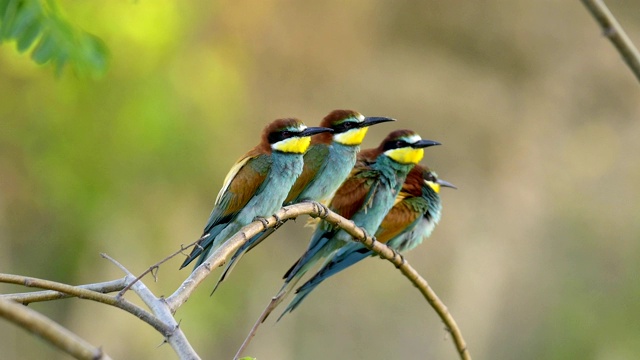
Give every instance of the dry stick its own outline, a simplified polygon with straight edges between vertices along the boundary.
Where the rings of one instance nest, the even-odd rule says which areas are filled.
[[[583,3],[591,13],[603,30],[603,34],[610,40],[617,49],[626,63],[640,82],[640,54],[632,42],[614,16],[602,0],[582,0]]]
[[[93,346],[75,334],[43,315],[25,306],[9,300],[0,299],[0,317],[3,317],[26,330],[39,336],[54,346],[78,359],[100,360],[110,360],[111,358],[100,349]]]
[[[51,301],[54,300],[69,298],[73,297],[73,295],[56,291],[46,290],[44,291],[39,291],[26,293],[4,294],[0,294],[0,299],[15,301],[24,305],[35,302]],[[80,288],[97,292],[104,294],[122,290],[126,285],[126,279],[123,278],[106,282],[81,285],[76,286]]]
[[[269,315],[281,302],[286,292],[282,291],[272,297],[269,303],[265,308],[256,321],[243,342],[237,351],[233,359],[233,360],[237,360],[246,349],[251,341],[255,336],[257,332],[258,327],[264,322]]]
[[[169,308],[163,300],[156,297],[146,286],[143,282],[133,276],[133,274],[116,260],[103,253],[101,256],[109,260],[122,270],[127,276],[127,281],[135,281],[135,284],[131,288],[145,303],[158,318],[173,329],[170,334],[164,334],[165,340],[169,344],[180,359],[196,360],[200,360],[200,358],[188,341],[185,335],[179,327]]]
[[[354,223],[331,211],[321,204],[314,203],[316,207],[308,214],[319,217],[332,224],[340,227],[369,249],[376,253],[381,257],[390,261],[419,289],[425,298],[434,309],[444,323],[451,334],[455,345],[461,359],[470,360],[471,356],[461,332],[454,319],[444,304],[430,287],[425,279],[420,276],[415,269],[411,267],[401,255],[384,244],[378,242]],[[283,293],[279,293],[274,297],[256,322],[245,340],[236,354],[234,359],[237,359],[246,348],[251,340],[255,335],[257,328],[265,319],[268,314],[281,302]]]
[[[150,325],[164,335],[171,334],[173,328],[167,325],[150,313],[138,306],[125,300],[125,299],[107,295],[75,286],[36,278],[17,275],[0,273],[0,283],[9,283],[31,287],[35,287],[43,289],[47,289],[61,292],[83,299],[91,300],[116,307],[126,311],[139,318]]]
[[[363,245],[378,254],[383,258],[390,261],[417,287],[445,324],[448,330],[452,335],[456,347],[459,353],[461,359],[470,360],[471,356],[460,330],[455,320],[444,303],[440,299],[425,279],[420,276],[419,274],[402,256],[392,249],[368,236],[365,239],[359,238]]]
[[[153,273],[154,270],[158,270],[160,265],[178,255],[179,254],[183,253],[183,251],[191,247],[196,245],[200,241],[205,237],[203,237],[186,246],[181,246],[181,248],[177,251],[151,266],[137,277],[119,292],[118,296],[122,296],[136,283],[142,279],[146,275],[149,273]],[[155,274],[154,277],[155,279]]]
[[[325,207],[315,202],[304,202],[281,208],[275,215],[259,221],[255,221],[244,227],[236,234],[228,240],[221,247],[211,254],[203,264],[196,268],[174,293],[165,300],[173,314],[186,301],[197,287],[213,269],[220,266],[249,239],[268,228],[274,227],[283,220],[295,218],[301,215],[309,215],[313,217],[321,217],[333,225],[339,226],[370,249],[386,259],[391,260],[414,285],[418,287],[429,303],[435,310],[449,330],[461,359],[471,359],[467,346],[456,323],[446,307],[424,279],[407,263],[392,250],[380,243],[376,242],[352,222],[329,210]]]
[[[275,215],[260,221],[255,221],[245,227],[209,256],[209,258],[190,275],[173,294],[164,300],[170,313],[174,313],[190,296],[197,287],[215,267],[220,266],[250,238],[256,235],[265,229],[275,227],[283,220],[295,218],[301,215],[309,215],[313,217],[321,217],[330,223],[342,228],[355,238],[360,240],[367,247],[394,263],[411,282],[419,289],[441,318],[451,333],[455,344],[462,359],[471,359],[459,328],[445,306],[422,277],[392,250],[368,237],[352,222],[328,210],[323,206],[314,202],[305,202],[280,209]],[[135,315],[148,323],[165,336],[170,336],[177,329],[168,325],[151,314],[119,297],[114,297],[78,287],[35,278],[0,273],[0,282],[12,283],[32,287],[48,289],[85,299],[97,301],[120,308]],[[126,281],[136,280],[130,274]]]
[[[283,220],[295,218],[301,215],[317,215],[317,203],[309,202],[301,203],[284,207],[277,211],[273,216],[255,221],[242,228],[240,231],[230,238],[219,248],[210,255],[201,265],[196,268],[174,293],[165,299],[166,302],[173,313],[183,304],[187,301],[190,296],[200,283],[202,283],[212,270],[224,264],[228,258],[240,248],[249,239],[258,234],[266,229],[274,227]]]

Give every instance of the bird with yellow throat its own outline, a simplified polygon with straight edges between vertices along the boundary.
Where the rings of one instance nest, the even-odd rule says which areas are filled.
[[[293,118],[277,119],[265,127],[262,133],[261,142],[239,159],[232,167],[227,175],[215,201],[214,207],[206,224],[201,238],[181,267],[182,269],[197,258],[196,267],[203,263],[212,252],[216,250],[227,240],[244,226],[250,223],[257,217],[269,217],[279,209],[303,168],[303,156],[310,144],[312,135],[334,131],[330,128],[318,127],[307,127],[301,120]]]

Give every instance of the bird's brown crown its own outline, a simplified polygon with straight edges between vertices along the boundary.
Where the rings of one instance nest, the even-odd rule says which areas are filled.
[[[334,129],[336,125],[340,123],[344,120],[348,118],[356,117],[361,116],[358,112],[351,110],[334,110],[331,112],[322,119],[320,126]],[[333,134],[329,133],[324,133],[316,136],[312,139],[312,143],[317,144],[330,144],[333,139]]]

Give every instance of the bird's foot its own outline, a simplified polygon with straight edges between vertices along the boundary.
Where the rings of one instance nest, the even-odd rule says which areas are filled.
[[[277,214],[273,214],[273,216],[276,220],[276,223],[274,227],[276,229],[283,225],[284,224],[286,220],[281,219]]]
[[[404,256],[394,249],[390,249],[394,252],[393,260],[395,263],[395,259],[398,258],[400,259],[400,264],[396,264],[396,268],[400,268],[402,266],[406,263]]]
[[[314,207],[314,212],[318,215],[311,215],[312,217],[317,218],[321,218],[323,219],[327,217],[329,213],[329,210],[327,206],[319,202],[314,201],[310,200],[305,200],[305,202],[310,202],[312,203]]]
[[[264,230],[268,229],[268,222],[266,218],[258,216],[257,216],[252,220],[255,221],[260,221],[262,224],[264,228]]]
[[[378,242],[376,238],[374,237],[376,236],[370,238],[372,239],[371,247],[375,247],[377,242]]]
[[[362,242],[363,242],[367,239],[372,239],[372,245],[376,241],[374,237],[370,236],[365,228],[361,227],[357,227],[358,229],[362,231],[364,235],[361,241]]]

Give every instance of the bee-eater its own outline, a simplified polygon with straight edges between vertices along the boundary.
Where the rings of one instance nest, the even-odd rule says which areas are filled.
[[[326,205],[354,167],[356,160],[356,156],[360,150],[360,146],[370,126],[385,122],[394,121],[394,119],[386,117],[366,117],[354,110],[334,110],[322,119],[320,126],[326,128],[331,128],[334,133],[324,133],[312,138],[310,146],[304,156],[304,164],[302,173],[297,179],[286,198],[283,205],[293,204],[301,201],[314,200]],[[257,235],[248,241],[235,253],[227,264],[214,290],[215,291],[220,283],[226,278],[242,255],[257,245],[276,230],[271,228]]]
[[[421,139],[419,135],[410,130],[396,130],[388,135],[377,148],[368,151],[374,154],[376,159],[374,163],[358,162],[345,182],[339,187],[328,208],[344,217],[351,220],[369,234],[375,233],[387,213],[391,209],[408,173],[422,159],[425,147],[441,144],[434,141]],[[338,249],[353,241],[352,237],[344,230],[322,221],[316,228],[307,250],[285,275],[285,283],[276,297],[278,302],[282,300],[305,273],[320,260],[329,256]]]
[[[261,142],[238,160],[227,174],[201,238],[181,267],[185,267],[199,256],[196,267],[206,260],[209,254],[214,251],[235,233],[258,217],[270,216],[280,208],[294,182],[303,170],[303,155],[309,146],[312,135],[333,131],[332,129],[320,127],[306,127],[302,121],[292,118],[275,120],[263,129]]]
[[[439,194],[441,187],[456,188],[452,184],[437,177],[436,173],[417,164],[407,176],[405,181],[393,207],[385,217],[375,234],[376,240],[386,244],[393,249],[399,252],[406,252],[416,247],[429,237],[440,219],[442,206]],[[375,254],[360,243],[353,242],[339,249],[312,278],[296,290],[296,296],[287,307],[283,314],[293,311],[321,282],[339,272],[364,259]]]

